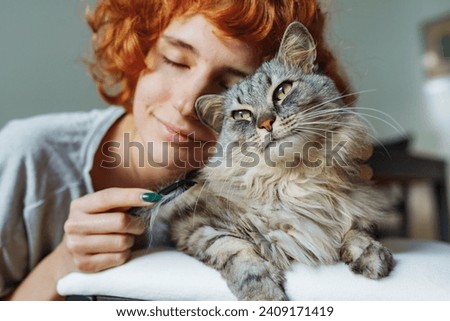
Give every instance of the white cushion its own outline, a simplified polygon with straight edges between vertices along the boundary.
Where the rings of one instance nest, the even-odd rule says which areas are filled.
[[[290,299],[306,301],[315,300],[450,300],[450,244],[436,241],[426,241],[399,239],[386,239],[381,242],[392,250],[396,263],[394,270],[388,277],[380,280],[371,280],[351,272],[347,266],[341,262],[334,265],[316,267],[294,264],[291,271],[287,272],[285,288]],[[71,273],[58,282],[57,290],[62,295],[98,295],[147,300],[196,300],[207,301],[236,300],[218,272],[193,258],[172,249],[155,249],[133,253],[133,258],[124,265],[97,273]]]

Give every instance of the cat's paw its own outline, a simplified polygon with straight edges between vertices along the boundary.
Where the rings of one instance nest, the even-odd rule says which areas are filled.
[[[355,261],[349,264],[350,268],[354,273],[361,274],[371,279],[378,279],[387,276],[392,270],[394,266],[394,260],[391,252],[379,242],[373,242],[367,247]]]
[[[263,293],[259,292],[255,292],[249,295],[247,295],[241,298],[237,298],[240,300],[247,301],[287,301],[288,299],[284,291],[280,290],[273,290],[275,291],[271,291],[271,293],[265,292]]]
[[[248,281],[236,294],[239,300],[252,301],[284,301],[288,300],[283,288],[269,277],[265,277],[261,278],[258,278]]]

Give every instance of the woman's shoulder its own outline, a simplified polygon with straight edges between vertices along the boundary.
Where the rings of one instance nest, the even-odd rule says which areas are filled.
[[[123,113],[123,109],[119,107],[111,107],[103,109],[95,109],[90,111],[68,112],[46,114],[33,116],[26,118],[10,120],[0,131],[0,135],[5,136],[5,135],[19,137],[23,136],[34,137],[49,133],[53,136],[54,134],[61,133],[70,132],[74,130],[88,130],[97,123]]]
[[[100,110],[99,109],[83,112],[71,112],[48,114],[34,116],[27,118],[11,120],[0,130],[0,149],[3,155],[8,157],[13,155],[20,156],[34,154],[49,148],[54,149],[59,147],[66,148],[73,147],[77,148],[77,144],[82,144],[84,140],[88,139],[91,134],[97,132],[102,123],[114,122],[125,111],[117,107],[111,107]]]

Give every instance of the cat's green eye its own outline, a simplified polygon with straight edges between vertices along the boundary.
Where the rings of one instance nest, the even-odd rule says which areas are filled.
[[[245,120],[250,121],[252,117],[252,113],[250,111],[246,110],[236,110],[232,112],[232,115],[233,119],[238,120]]]
[[[273,95],[273,101],[274,103],[278,103],[284,99],[288,94],[291,91],[293,83],[290,81],[286,81],[282,83],[274,90]]]

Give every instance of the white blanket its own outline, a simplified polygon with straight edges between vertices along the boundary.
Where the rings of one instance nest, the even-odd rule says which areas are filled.
[[[313,300],[450,300],[450,244],[436,241],[425,241],[392,239],[381,241],[393,252],[396,263],[394,270],[388,277],[380,280],[371,280],[351,272],[344,262],[329,266],[311,267],[298,264],[293,265],[291,271],[287,272],[285,288],[290,300],[308,301]],[[171,249],[148,250],[134,253],[133,259],[121,266],[96,273],[73,273],[60,280],[58,284],[58,292],[62,295],[101,295],[146,300],[194,300],[207,301],[236,300],[217,271],[186,255]]]

